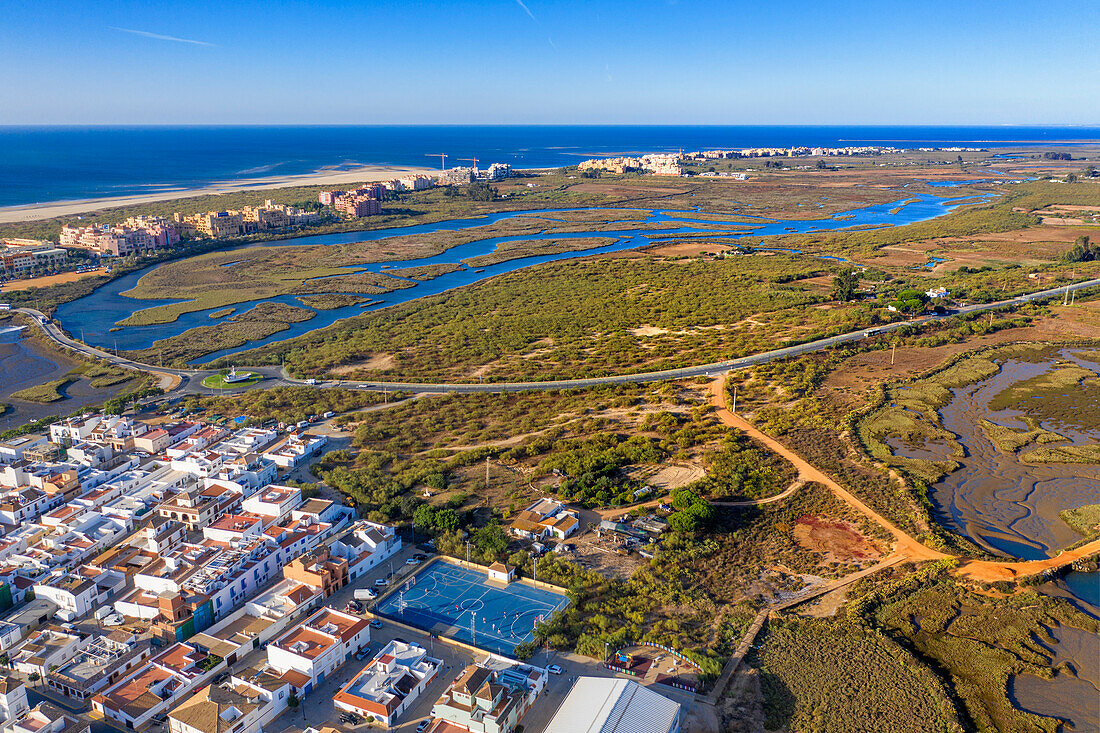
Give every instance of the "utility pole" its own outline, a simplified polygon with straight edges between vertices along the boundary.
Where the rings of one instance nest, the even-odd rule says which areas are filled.
[[[490,481],[489,474],[490,460],[488,456],[486,458],[486,489],[488,490]]]
[[[470,542],[466,540],[466,547],[467,551],[466,560],[469,565],[470,559]]]
[[[893,366],[895,362],[896,348],[896,343],[892,345],[891,358],[891,366]]]
[[[736,413],[737,407],[737,401],[738,385],[734,384],[733,400],[731,412]]]

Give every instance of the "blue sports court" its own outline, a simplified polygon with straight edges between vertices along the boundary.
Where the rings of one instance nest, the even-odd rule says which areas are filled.
[[[377,606],[375,612],[439,636],[450,638],[504,655],[510,655],[517,644],[533,640],[533,630],[537,621],[546,619],[569,603],[564,595],[518,582],[506,585],[490,581],[486,573],[437,560],[421,570]]]

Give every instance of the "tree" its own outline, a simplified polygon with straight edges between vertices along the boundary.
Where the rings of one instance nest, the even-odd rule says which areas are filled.
[[[491,524],[476,531],[474,541],[476,546],[486,560],[496,560],[507,548],[507,538],[502,528],[497,524]]]
[[[530,659],[538,651],[538,644],[534,641],[526,641],[528,642],[523,642],[514,647],[513,652],[513,656],[517,659],[523,661]]]
[[[434,523],[435,528],[441,531],[448,532],[454,531],[458,529],[460,522],[459,514],[453,509],[447,508],[435,512]]]
[[[670,529],[676,532],[687,533],[695,532],[699,525],[699,518],[689,511],[680,511],[672,514],[667,519]]]
[[[819,170],[824,170],[828,167],[823,159],[819,159],[816,164],[816,168]]]
[[[292,689],[287,699],[287,706],[292,709],[297,709],[300,703],[299,699],[293,689]]]
[[[843,302],[849,301],[853,299],[856,293],[861,275],[855,268],[848,267],[841,271],[833,278],[832,289],[832,297],[836,300]]]
[[[413,520],[414,525],[422,529],[431,529],[435,527],[435,511],[431,505],[427,504],[422,504],[414,511]]]
[[[1073,248],[1068,252],[1064,256],[1065,261],[1074,263],[1081,262],[1089,262],[1100,259],[1100,246],[1094,246],[1090,244],[1090,237],[1086,235],[1082,235],[1077,238]]]
[[[487,183],[483,182],[475,182],[468,187],[467,194],[470,199],[476,201],[493,201],[497,199],[498,195],[498,190]]]

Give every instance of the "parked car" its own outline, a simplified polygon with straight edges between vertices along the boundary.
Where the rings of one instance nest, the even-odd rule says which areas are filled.
[[[406,565],[419,565],[421,561],[414,556],[410,557],[406,560]]]
[[[389,580],[386,578],[379,578],[375,580],[375,586],[381,587],[385,587],[389,584]]]
[[[421,721],[418,725],[416,729],[416,733],[422,733],[427,729],[431,722],[430,718],[425,720]]]
[[[428,556],[424,553],[416,553],[412,556],[416,559],[420,561],[426,560]]]
[[[356,658],[361,661],[367,659],[371,654],[371,650],[369,646],[365,647],[356,654]]]
[[[383,627],[383,622],[378,619],[372,619],[370,623],[371,628],[379,629]]]
[[[557,675],[561,675],[563,673],[563,669],[559,665],[553,664],[546,667],[547,671],[551,674]]]

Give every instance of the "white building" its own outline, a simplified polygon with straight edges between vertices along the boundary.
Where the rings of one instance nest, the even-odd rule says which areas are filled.
[[[268,485],[242,502],[242,509],[246,512],[263,518],[263,524],[265,528],[286,519],[295,508],[302,504],[301,490],[294,487],[275,485]]]
[[[268,666],[274,673],[289,682],[304,695],[309,694],[320,681],[329,676],[349,658],[370,642],[369,621],[326,607],[315,613],[267,645]]]
[[[348,562],[348,572],[349,580],[354,580],[401,550],[403,541],[392,526],[372,522],[365,520],[358,520],[341,536],[329,544],[329,551],[332,556],[342,558]]]
[[[188,643],[176,643],[91,699],[93,710],[133,730],[139,730],[159,714],[163,713],[178,700],[186,699],[189,693],[225,667],[226,663]]]
[[[376,721],[388,727],[393,727],[401,714],[409,708],[442,667],[442,661],[428,657],[425,648],[394,640],[388,643],[363,670],[334,695],[334,704],[336,708],[361,715],[369,721]]]
[[[251,678],[235,675],[221,685],[207,685],[168,713],[168,725],[170,733],[257,733],[286,709],[293,688],[290,684],[268,674],[262,673]]]
[[[72,571],[56,572],[47,579],[34,585],[35,597],[50,600],[59,607],[55,617],[70,622],[90,616],[96,609],[104,605],[113,593],[122,588],[126,579],[122,573],[112,570],[104,570],[90,566],[82,566]]]
[[[284,442],[263,453],[263,457],[283,469],[293,469],[311,456],[319,452],[327,442],[327,438],[323,436],[316,436],[296,433],[292,433]]]
[[[575,733],[579,731],[599,731],[603,733],[679,733],[681,721],[681,706],[660,694],[631,680],[581,676],[577,680],[545,729],[543,733]]]
[[[87,722],[67,715],[57,707],[47,702],[41,702],[13,723],[10,729],[13,733],[89,733],[91,727]]]
[[[7,729],[17,719],[30,710],[25,686],[22,681],[11,677],[3,676],[0,680],[0,727]]]

